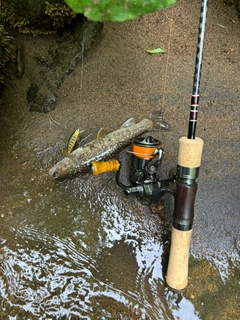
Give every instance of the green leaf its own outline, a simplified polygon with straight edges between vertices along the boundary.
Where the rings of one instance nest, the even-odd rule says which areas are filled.
[[[177,1],[175,0],[118,0],[64,0],[69,7],[76,13],[83,13],[89,20],[96,21],[100,21],[107,20],[112,21],[121,22],[134,19],[141,15],[148,13],[153,12],[173,4]]]
[[[150,50],[146,50],[147,53],[153,54],[164,53],[164,50],[160,48],[155,48],[157,49]]]

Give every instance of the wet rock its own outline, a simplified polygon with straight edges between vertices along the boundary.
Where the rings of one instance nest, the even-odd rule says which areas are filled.
[[[90,47],[92,42],[98,35],[101,31],[104,23],[88,21],[84,22],[83,19],[78,19],[78,21],[65,30],[59,35],[57,37],[56,43],[48,52],[44,53],[44,57],[36,57],[31,66],[31,83],[27,93],[27,101],[31,112],[34,111],[46,113],[54,109],[56,105],[56,101],[57,97],[56,92],[64,80],[76,67],[81,60],[83,52],[85,53]]]
[[[42,112],[46,113],[54,109],[56,104],[56,98],[55,94],[50,91],[42,82],[41,86],[40,86],[35,83],[34,83],[30,85],[30,86],[27,93],[27,99],[30,110],[31,111]],[[54,87],[53,90],[54,92]]]

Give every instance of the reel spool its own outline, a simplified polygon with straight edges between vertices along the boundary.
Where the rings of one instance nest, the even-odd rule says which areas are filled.
[[[151,136],[146,136],[148,137],[143,137],[137,138],[133,141],[132,150],[132,155],[130,171],[130,180],[133,185],[140,184],[152,183],[157,181],[157,174],[158,168],[161,162],[163,154],[163,149],[159,147],[160,145],[160,141],[155,139]]]

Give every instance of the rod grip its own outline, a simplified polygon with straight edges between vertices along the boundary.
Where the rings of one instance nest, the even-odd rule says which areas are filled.
[[[177,178],[177,184],[175,200],[175,208],[173,214],[173,221],[170,252],[166,279],[167,285],[174,291],[181,291],[185,289],[188,283],[188,270],[189,250],[192,231],[192,227],[194,215],[194,205],[197,188],[196,177],[197,179],[197,170],[200,166],[203,147],[203,140],[199,138],[196,138],[192,140],[185,137],[179,139],[178,163],[179,171],[179,175]]]
[[[168,264],[168,268],[166,278],[167,285],[174,291],[180,292],[185,289],[188,283],[188,272],[189,250],[191,237],[192,233],[192,229],[187,231],[181,231],[176,229],[172,227],[171,243],[169,260]]]
[[[107,172],[118,171],[120,166],[120,163],[116,160],[112,160],[104,162],[100,162],[92,161],[91,164],[91,169],[93,176],[95,176],[102,173]]]
[[[190,168],[196,168],[200,167],[203,147],[203,140],[200,138],[196,138],[192,140],[187,138],[188,137],[181,137],[179,140],[178,162],[178,165],[183,167]]]

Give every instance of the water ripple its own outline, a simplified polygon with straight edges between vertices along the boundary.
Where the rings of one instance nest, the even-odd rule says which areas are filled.
[[[22,226],[17,229],[12,228],[12,230],[17,236],[18,241],[15,251],[6,246],[1,249],[1,265],[0,269],[1,295],[3,299],[2,306],[2,310],[15,310],[20,309],[39,319],[47,319],[48,316],[58,319],[65,317],[70,320],[74,316],[84,319],[90,319],[96,312],[93,307],[93,300],[104,297],[115,301],[131,311],[132,316],[137,319],[147,319],[151,318],[152,311],[150,306],[145,302],[140,302],[136,293],[126,293],[98,280],[93,274],[97,271],[92,260],[81,252],[80,248],[76,249],[74,243],[69,239],[61,239],[56,236],[51,236],[44,232],[37,231],[31,227],[27,226]],[[102,316],[105,312],[107,318],[107,312],[102,310]]]
[[[76,182],[70,189],[66,197],[62,198],[62,193],[55,193],[54,197],[50,195],[41,201],[31,202],[26,213],[19,216],[15,214],[14,219],[6,220],[5,230],[1,238],[0,257],[0,319],[26,319],[30,320],[69,319],[105,319],[145,320],[178,319],[178,315],[181,310],[181,305],[177,303],[179,296],[171,296],[170,300],[165,289],[162,268],[163,245],[161,241],[161,227],[155,218],[147,213],[146,208],[134,198],[129,202],[122,201],[116,188],[109,187],[107,194],[104,189],[98,191],[94,189],[89,178],[84,185],[80,183],[79,194],[76,190]],[[188,309],[189,319],[196,314],[193,306]],[[11,227],[7,226],[10,220]]]

